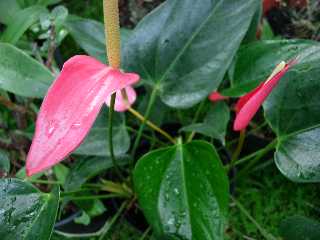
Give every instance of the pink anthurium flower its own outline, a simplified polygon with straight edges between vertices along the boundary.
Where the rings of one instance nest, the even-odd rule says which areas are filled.
[[[227,100],[229,97],[221,95],[219,92],[215,91],[216,92],[212,92],[209,96],[210,97],[208,97],[210,101],[215,102],[221,101],[223,100]]]
[[[238,101],[235,107],[236,114],[236,118],[233,127],[234,131],[240,131],[246,128],[249,123],[256,113],[260,107],[272,91],[276,86],[279,81],[289,69],[293,65],[296,63],[296,60],[292,60],[287,65],[285,62],[281,62],[275,69],[267,80],[263,82],[256,88],[247,94],[241,97]]]
[[[88,56],[75,56],[68,60],[64,65],[60,74],[49,89],[41,107],[36,123],[35,135],[27,157],[26,166],[27,175],[29,176],[49,168],[61,161],[76,148],[78,147],[89,131],[93,124],[101,108],[111,94],[120,90],[126,88],[139,81],[139,75],[132,73],[124,73],[119,70],[111,68]]]

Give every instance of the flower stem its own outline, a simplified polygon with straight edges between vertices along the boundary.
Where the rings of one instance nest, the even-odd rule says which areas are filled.
[[[106,48],[108,60],[110,66],[116,69],[120,69],[120,32],[119,15],[119,11],[118,0],[103,0],[103,8],[105,28],[106,44]],[[121,173],[119,166],[117,165],[114,153],[113,138],[113,117],[116,94],[117,93],[113,93],[111,97],[111,101],[109,109],[108,139],[109,143],[110,156],[116,171],[118,175],[121,179],[125,179]]]
[[[116,171],[117,175],[123,180],[124,178],[118,165],[114,154],[113,139],[113,119],[114,107],[115,103],[116,93],[113,93],[111,97],[110,105],[109,110],[108,129],[108,136],[110,155],[111,159]]]
[[[233,154],[232,154],[230,166],[231,166],[231,169],[235,163],[240,155],[244,144],[245,138],[246,137],[245,130],[241,130],[240,133],[237,147]]]
[[[202,101],[204,102],[201,102],[196,112],[193,121],[192,119],[192,124],[196,123],[197,122],[199,117],[202,110],[205,105],[206,101]],[[187,142],[191,142],[194,137],[196,133],[195,131],[192,131],[188,137]]]
[[[143,123],[144,123],[151,128],[165,137],[171,142],[174,144],[176,143],[176,140],[168,133],[159,127],[155,125],[155,124],[148,120],[142,115],[137,111],[131,107],[127,110],[131,113],[138,119]]]
[[[148,120],[151,110],[156,98],[156,92],[157,92],[156,88],[154,88],[151,93],[151,94],[146,111],[144,117],[143,115],[141,119],[140,114],[137,115],[135,111],[135,116],[139,117],[139,118],[142,122],[139,128],[136,139],[135,139],[131,153],[132,156],[131,167],[133,169],[134,162],[134,158],[135,154],[140,142],[144,128]],[[134,111],[130,111],[131,113]]]

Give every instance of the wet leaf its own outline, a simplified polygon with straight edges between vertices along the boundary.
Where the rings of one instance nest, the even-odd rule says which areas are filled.
[[[56,187],[51,193],[43,193],[41,192],[30,184],[21,180],[15,179],[0,179],[0,229],[1,239],[8,240],[16,239],[31,240],[39,239],[44,240],[49,240],[52,232],[58,208],[59,196],[59,191]]]
[[[223,239],[224,225],[226,219],[228,206],[228,179],[219,157],[212,145],[202,141],[194,141],[187,144],[178,144],[174,146],[157,150],[147,154],[140,159],[134,171],[134,185],[140,205],[149,223],[152,227],[159,239],[190,239],[212,240]]]
[[[314,220],[301,216],[292,216],[282,221],[279,228],[280,235],[283,239],[284,240],[319,240],[320,238],[320,223]]]
[[[318,89],[320,88],[320,69],[319,65],[320,57],[320,49],[319,44],[306,49],[300,53],[299,63],[292,67],[279,83],[267,100],[264,105],[265,114],[267,119],[278,138],[277,150],[275,156],[276,163],[281,172],[293,181],[304,182],[320,182],[320,160],[319,139],[320,129],[319,131],[320,115],[320,93]]]
[[[251,0],[224,0],[220,1],[204,0],[172,0],[165,2],[142,20],[133,32],[124,48],[123,57],[124,68],[136,72],[151,85],[159,89],[161,100],[171,107],[189,107],[197,103],[206,97],[219,86],[239,46],[247,31],[259,1]]]

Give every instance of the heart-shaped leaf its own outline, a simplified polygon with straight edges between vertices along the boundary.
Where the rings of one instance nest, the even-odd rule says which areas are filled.
[[[316,182],[320,181],[320,151],[319,147],[320,105],[320,69],[319,65],[320,57],[320,45],[307,48],[299,54],[299,63],[292,67],[279,83],[264,105],[266,117],[271,126],[276,133],[278,138],[278,144],[275,158],[277,165],[282,173],[293,181],[306,182]]]
[[[22,51],[9,44],[4,43],[0,43],[0,88],[5,90],[16,94],[27,97],[33,97],[40,98],[44,96],[54,78],[48,69]]]
[[[1,239],[6,240],[20,239],[27,240],[33,240],[38,239],[45,240],[49,240],[52,232],[58,208],[59,196],[59,190],[57,189],[53,190],[52,193],[43,193],[41,192],[30,184],[21,180],[15,179],[2,179],[0,182],[0,229]]]
[[[123,57],[124,68],[139,73],[148,83],[159,90],[161,98],[167,105],[174,107],[190,107],[203,99],[219,86],[237,50],[249,27],[252,18],[260,1],[252,0],[223,0],[219,1],[213,0],[171,0],[164,3],[143,19],[141,23],[137,26],[124,47]]]
[[[223,239],[224,224],[226,219],[228,206],[228,179],[225,172],[218,155],[212,145],[202,141],[194,141],[185,145],[180,143],[174,146],[154,151],[147,154],[140,159],[134,171],[134,183],[139,202],[148,221],[160,239],[190,239],[212,240]]]

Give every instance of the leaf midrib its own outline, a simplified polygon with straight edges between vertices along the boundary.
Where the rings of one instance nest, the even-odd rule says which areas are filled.
[[[193,41],[198,35],[201,31],[206,25],[208,21],[209,21],[216,11],[220,6],[223,2],[224,1],[221,1],[216,4],[216,5],[212,10],[211,12],[204,20],[199,26],[196,30],[196,31],[192,33],[189,39],[181,49],[176,56],[169,66],[160,79],[155,82],[158,84],[165,80],[170,71],[173,69],[179,60],[181,56],[182,56],[192,43]],[[158,44],[157,49],[159,49],[159,45]]]

